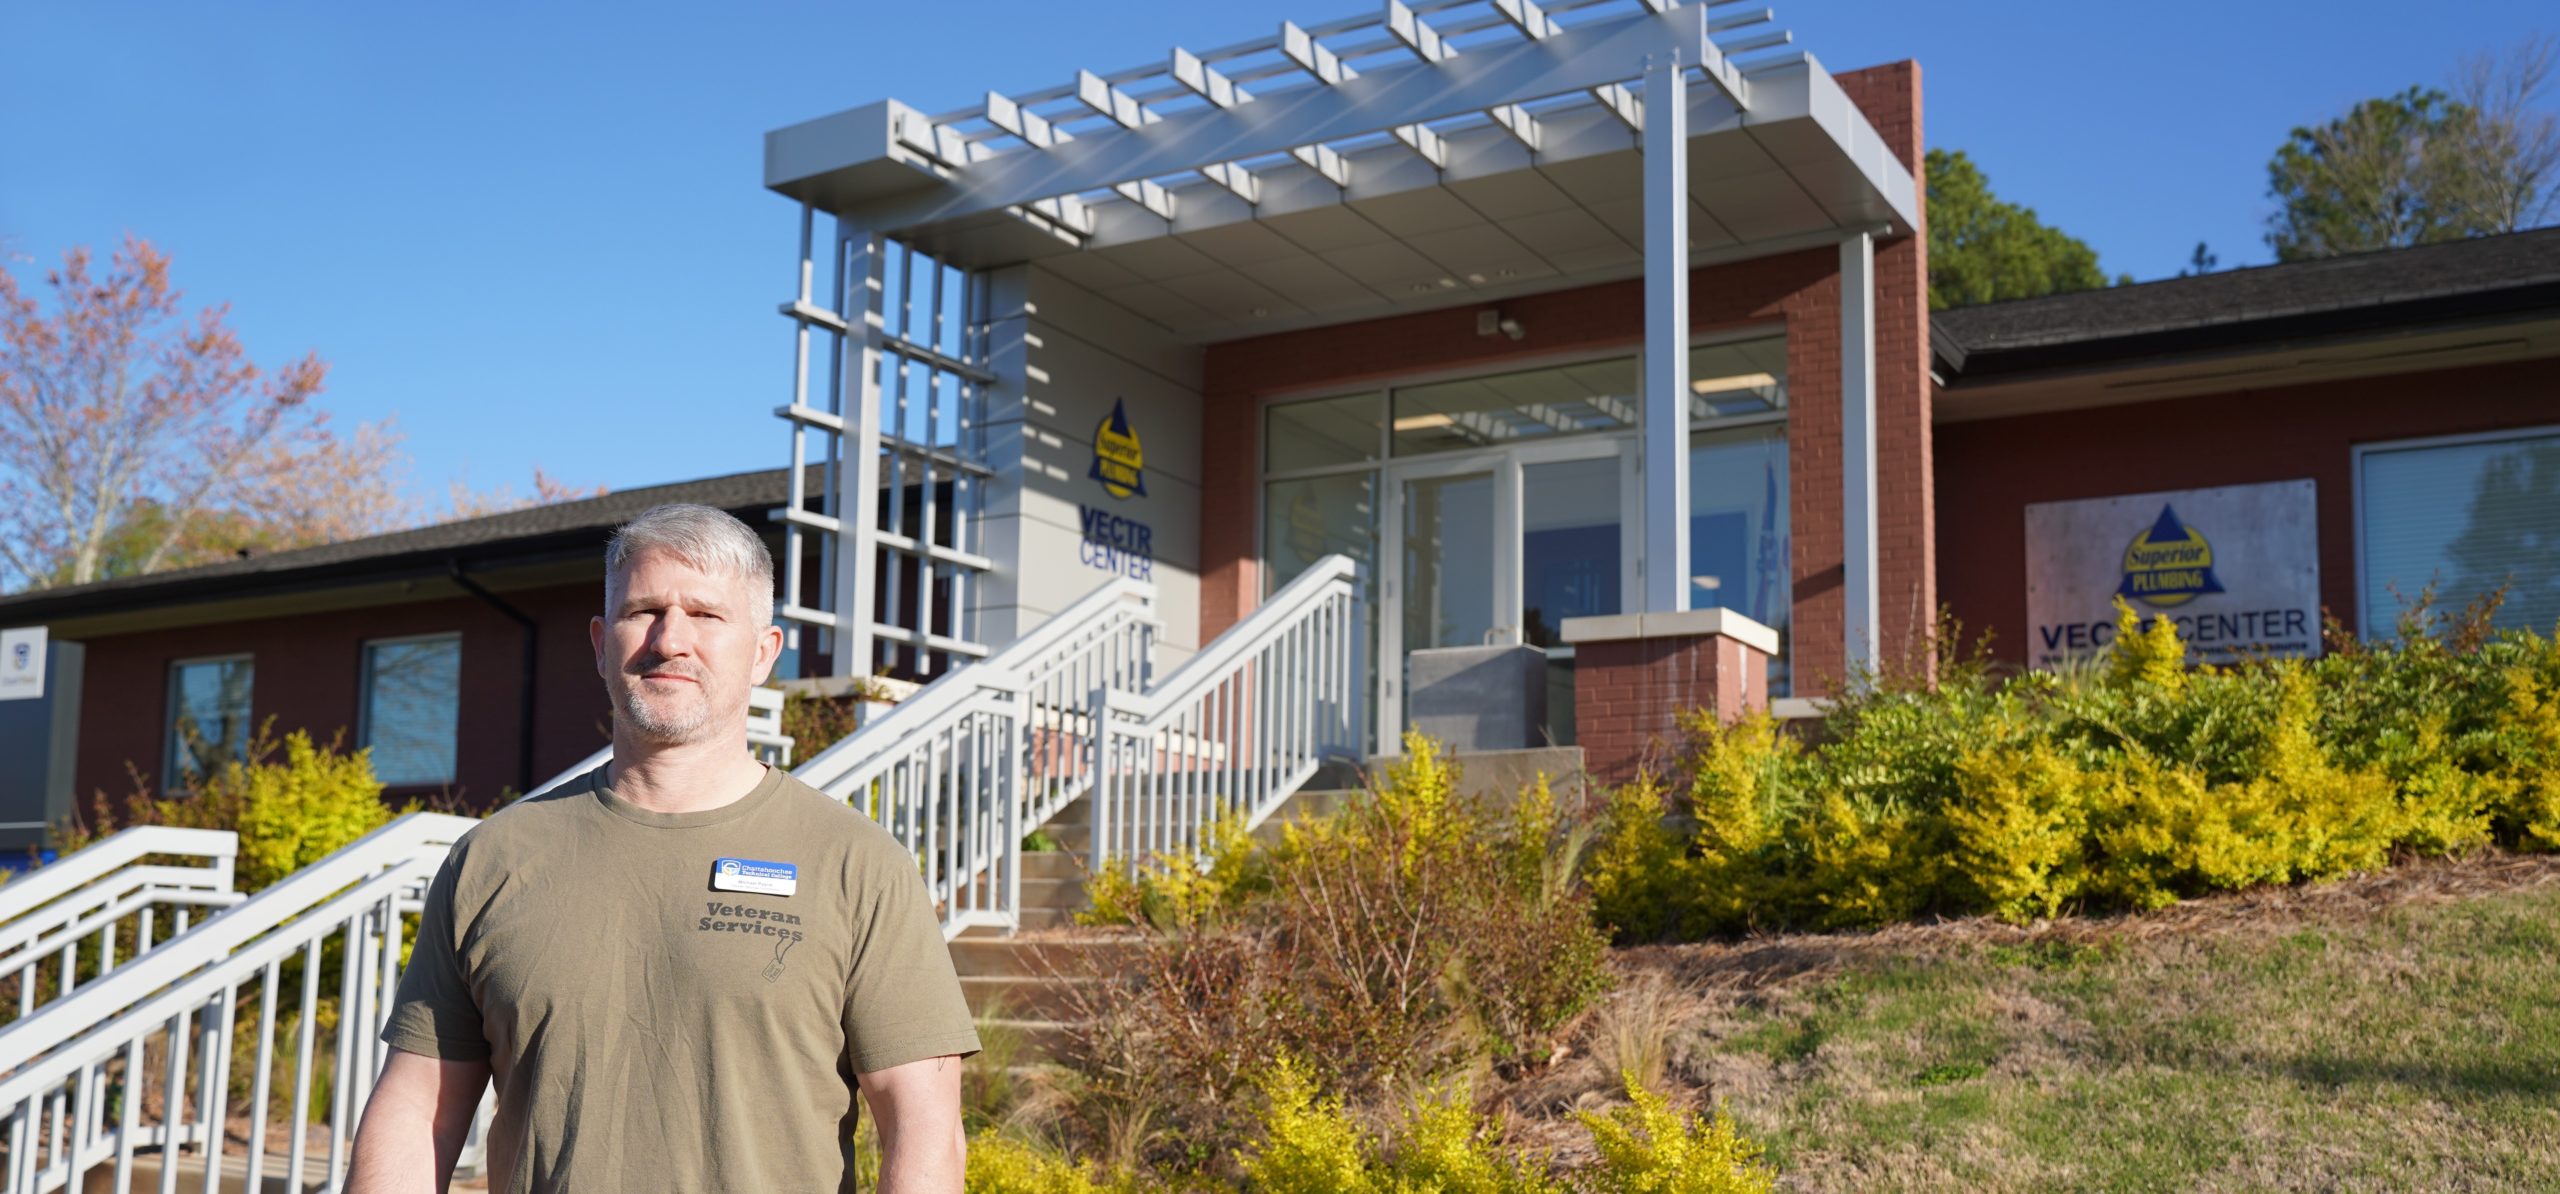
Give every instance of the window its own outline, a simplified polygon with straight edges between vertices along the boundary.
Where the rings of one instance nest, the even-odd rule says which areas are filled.
[[[365,645],[358,736],[359,745],[371,748],[371,763],[378,779],[386,785],[447,784],[454,779],[458,732],[460,638],[456,634],[374,641]]]
[[[1267,417],[1266,471],[1274,474],[1321,467],[1366,463],[1376,460],[1382,445],[1382,394],[1366,393],[1346,397],[1288,403],[1271,407]]]
[[[1399,456],[1479,449],[1568,434],[1601,433],[1633,429],[1640,418],[1636,357],[1623,357],[1572,365],[1397,388],[1392,393],[1393,453]]]
[[[252,711],[251,698],[255,664],[249,655],[176,661],[170,671],[166,749],[167,769],[165,787],[174,787],[219,769],[224,763],[244,757],[249,743]]]
[[[1689,523],[1692,609],[1726,608],[1780,632],[1780,653],[1770,664],[1769,693],[1786,696],[1789,690],[1786,657],[1792,602],[1787,426],[1782,420],[1720,430],[1692,432]]]
[[[2456,610],[2503,587],[2506,594],[2492,621],[2496,627],[2548,630],[2560,619],[2560,428],[2371,446],[2358,451],[2356,486],[2360,569],[2358,606],[2367,637],[2392,635],[2403,605],[2432,585],[2438,610]]]

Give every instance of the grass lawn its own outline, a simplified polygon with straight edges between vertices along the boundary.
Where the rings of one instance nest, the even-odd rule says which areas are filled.
[[[1629,979],[1594,1019],[1581,1060],[1510,1099],[1521,1119],[1544,1122],[1608,1068],[1654,1066],[1666,1085],[1721,1101],[1782,1171],[1786,1188],[1813,1190],[2500,1190],[2560,1188],[2560,859],[2489,856],[2419,864],[2325,886],[2197,902],[2151,915],[2013,929],[1983,921],[1621,952]]]

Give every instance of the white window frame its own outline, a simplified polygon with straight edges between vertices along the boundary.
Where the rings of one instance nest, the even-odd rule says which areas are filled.
[[[2370,592],[2366,520],[2365,463],[2367,455],[2515,440],[2560,437],[2560,424],[2547,424],[2528,427],[2352,444],[2349,483],[2353,530],[2355,603],[2355,627],[2358,638],[2367,638],[2368,611],[2363,607]]]
[[[179,710],[179,675],[183,669],[193,666],[239,662],[248,662],[252,669],[250,717],[255,717],[255,656],[253,652],[230,653],[173,659],[168,663],[164,678],[163,748],[164,758],[161,773],[161,787],[165,796],[181,776],[181,751],[177,734],[176,717]]]
[[[356,740],[357,749],[369,749],[372,744],[372,650],[377,647],[448,641],[454,642],[457,660],[456,694],[457,714],[455,759],[453,770],[439,780],[404,780],[393,786],[425,786],[454,783],[458,771],[459,757],[460,654],[463,635],[459,630],[365,639],[359,644]]]

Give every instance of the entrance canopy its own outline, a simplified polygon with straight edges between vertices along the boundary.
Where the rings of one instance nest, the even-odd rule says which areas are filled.
[[[1106,73],[1079,71],[1073,82],[932,115],[891,99],[775,131],[766,140],[766,186],[965,270],[1035,262],[1197,343],[1497,298],[1643,274],[1646,236],[1641,156],[1649,65],[1677,62],[1698,85],[1686,85],[1690,264],[1835,243],[1845,236],[1908,234],[1920,208],[1913,178],[1829,74],[1759,7],[1652,0],[1390,0],[1379,13],[1304,27],[1287,23],[1267,37]]]

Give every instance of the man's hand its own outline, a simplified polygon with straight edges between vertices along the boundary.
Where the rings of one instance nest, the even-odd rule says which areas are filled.
[[[960,1110],[962,1057],[944,1055],[858,1075],[858,1083],[877,1125],[882,1157],[879,1194],[960,1194],[963,1188],[966,1145]]]
[[[491,1073],[486,1061],[462,1062],[444,1061],[394,1048],[362,1115],[351,1156],[348,1194],[440,1194],[444,1192]]]

